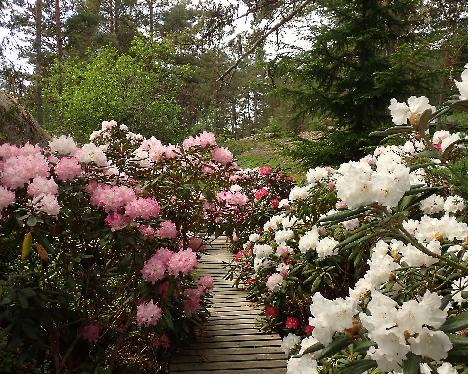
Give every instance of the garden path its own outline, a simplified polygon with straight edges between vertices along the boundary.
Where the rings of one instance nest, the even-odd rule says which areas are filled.
[[[235,374],[239,373],[252,374],[268,373],[273,374],[286,374],[286,357],[281,348],[281,339],[276,335],[267,335],[260,332],[255,326],[260,310],[246,300],[246,294],[243,290],[234,288],[231,281],[223,279],[225,272],[223,265],[231,259],[233,255],[228,251],[224,238],[219,238],[213,242],[201,261],[200,268],[204,273],[212,275],[214,280],[213,299],[213,304],[211,308],[211,316],[193,344],[186,347],[178,354],[172,363],[170,373],[192,374]]]

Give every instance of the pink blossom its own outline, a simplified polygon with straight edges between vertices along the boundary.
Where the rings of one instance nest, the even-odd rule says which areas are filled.
[[[55,181],[51,177],[50,179],[39,176],[34,178],[32,182],[28,185],[27,190],[28,194],[33,197],[42,194],[56,195],[58,192],[58,186]]]
[[[203,275],[205,276],[201,276],[198,280],[198,285],[204,289],[204,290],[208,289],[212,289],[214,286],[214,282],[212,277],[208,275]]]
[[[269,195],[269,191],[265,188],[259,188],[255,193],[255,198],[256,200],[260,200],[264,197],[268,196]]]
[[[85,340],[86,340],[91,343],[96,343],[98,339],[100,330],[100,328],[99,324],[94,322],[87,325],[83,327],[80,333],[80,337]]]
[[[49,175],[49,167],[45,158],[40,154],[30,154],[28,155],[23,155],[7,158],[3,165],[3,170],[2,183],[9,188],[14,189],[21,187],[37,176],[48,177]]]
[[[187,298],[183,303],[184,307],[184,310],[188,316],[193,315],[200,307],[200,297],[202,292],[202,288],[197,288],[195,289],[188,289],[184,291],[184,296],[188,297]]]
[[[162,143],[162,142],[154,137],[150,137],[152,138],[146,139],[144,140],[138,150],[142,150],[147,152],[150,160],[155,161],[153,162],[158,162],[165,157],[166,148]]]
[[[265,309],[265,316],[269,317],[273,317],[274,318],[279,316],[280,314],[280,310],[277,308],[273,306],[266,306]]]
[[[195,253],[190,249],[180,251],[175,253],[169,261],[168,266],[168,273],[171,275],[176,276],[180,274],[187,274],[193,270],[197,264],[197,258]]]
[[[2,186],[0,186],[0,211],[9,206],[15,203],[15,193]]]
[[[18,156],[20,154],[20,150],[16,145],[7,143],[2,143],[4,144],[0,144],[0,157],[6,159],[12,157]]]
[[[156,230],[152,227],[148,225],[140,225],[139,228],[138,227],[140,233],[146,238],[151,238],[155,236]]]
[[[273,199],[271,202],[271,207],[275,209],[277,209],[279,206],[279,200],[277,199]]]
[[[160,260],[164,265],[167,269],[167,267],[175,252],[173,252],[167,248],[163,247],[156,252],[156,254]]]
[[[111,228],[111,231],[114,232],[120,230],[130,223],[131,219],[128,217],[118,213],[114,212],[109,214],[108,214],[104,221],[107,226]]]
[[[291,317],[287,317],[286,321],[285,326],[287,329],[292,329],[294,330],[298,328],[300,324],[300,320],[298,318],[290,316]]]
[[[178,231],[177,230],[175,223],[169,220],[166,220],[162,221],[159,228],[155,231],[155,235],[159,238],[175,239],[177,236]]]
[[[196,139],[192,137],[186,138],[188,139],[183,140],[182,145],[185,150],[187,150],[197,145],[198,145]]]
[[[155,348],[162,348],[166,350],[168,349],[170,345],[170,341],[168,336],[165,334],[163,334],[159,336],[154,337],[153,344]]]
[[[103,208],[107,212],[121,208],[131,201],[135,200],[136,196],[134,190],[129,187],[125,186],[112,186],[104,184],[98,184],[93,188],[88,190],[91,194],[91,203],[96,206]]]
[[[267,166],[263,166],[258,169],[258,171],[259,175],[263,175],[262,176],[271,174],[273,170],[271,167]]]
[[[160,320],[162,313],[162,309],[156,304],[151,299],[149,302],[141,304],[137,306],[137,323],[140,325],[149,326],[154,325]]]
[[[312,333],[315,328],[314,326],[310,325],[306,325],[303,330],[305,334],[309,335],[310,334]]]
[[[129,202],[125,206],[125,211],[126,215],[132,219],[139,218],[147,219],[154,218],[158,216],[160,211],[160,207],[158,203],[155,199],[151,198],[138,198]]]
[[[231,152],[226,148],[218,147],[219,148],[215,148],[211,151],[213,160],[214,160],[222,164],[227,164],[233,161],[233,156]]]
[[[188,247],[189,247],[195,251],[203,251],[204,249],[204,244],[203,240],[194,236],[193,236],[189,238]]]
[[[153,284],[160,280],[164,278],[164,274],[166,270],[166,266],[159,256],[157,252],[147,261],[146,261],[141,271],[143,279],[148,282]]]
[[[45,194],[41,194],[34,197],[32,201],[34,209],[40,212],[42,212],[52,216],[56,216],[59,214],[60,208],[58,201],[55,195]]]
[[[198,142],[201,147],[214,146],[216,145],[216,139],[214,134],[213,133],[204,131],[198,137]]]
[[[82,171],[81,167],[78,161],[74,158],[64,157],[59,160],[56,165],[54,170],[58,180],[65,181],[73,179],[78,176],[81,175]]]

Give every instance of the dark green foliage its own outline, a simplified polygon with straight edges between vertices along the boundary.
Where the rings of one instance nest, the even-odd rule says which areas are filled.
[[[336,166],[352,159],[358,159],[365,156],[367,147],[371,146],[376,140],[362,134],[353,132],[348,130],[337,129],[323,134],[319,140],[312,141],[296,137],[292,147],[284,149],[285,153],[299,161],[305,168],[309,168],[323,165]]]

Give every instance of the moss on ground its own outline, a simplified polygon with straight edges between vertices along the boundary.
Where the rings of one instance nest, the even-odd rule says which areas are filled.
[[[268,165],[275,168],[279,168],[288,174],[293,176],[297,182],[302,182],[306,171],[298,162],[289,157],[284,155],[283,149],[287,147],[290,140],[286,137],[272,133],[260,133],[241,139],[230,139],[225,141],[224,145],[232,151],[240,166],[244,168],[253,168]]]

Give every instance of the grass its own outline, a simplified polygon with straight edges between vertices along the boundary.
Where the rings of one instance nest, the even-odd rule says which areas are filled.
[[[230,139],[226,141],[224,145],[232,151],[239,164],[242,168],[253,168],[265,165],[280,169],[289,175],[291,175],[299,182],[304,181],[306,170],[298,163],[291,158],[283,154],[282,149],[288,146],[289,139],[280,135],[272,133],[260,133],[241,139]]]

